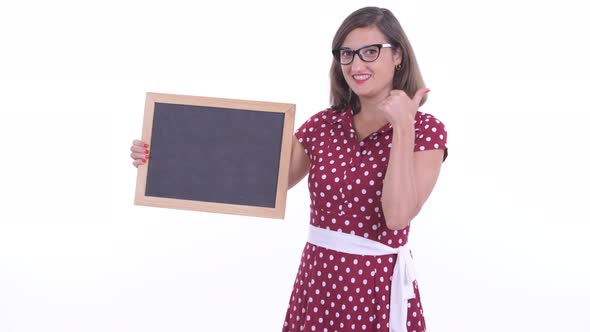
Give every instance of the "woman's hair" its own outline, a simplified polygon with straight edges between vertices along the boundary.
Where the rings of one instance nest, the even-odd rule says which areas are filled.
[[[357,28],[375,26],[384,34],[388,42],[394,46],[394,51],[398,49],[402,57],[400,70],[396,69],[393,82],[392,90],[402,90],[412,99],[417,90],[424,87],[424,82],[417,63],[413,50],[407,37],[400,24],[393,14],[388,9],[375,7],[364,7],[350,14],[343,22],[334,37],[332,44],[332,49],[337,49],[341,47],[345,39],[350,32]],[[353,110],[354,114],[360,112],[360,102],[358,96],[353,92],[345,81],[339,61],[334,57],[330,71],[330,101],[334,110],[341,111],[350,106]],[[419,105],[425,104],[427,98],[425,95]]]

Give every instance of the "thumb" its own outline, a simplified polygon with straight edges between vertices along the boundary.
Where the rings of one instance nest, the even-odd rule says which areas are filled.
[[[430,92],[430,89],[426,88],[420,88],[415,94],[412,100],[413,100],[416,105],[420,105],[421,102],[424,96],[429,92]]]

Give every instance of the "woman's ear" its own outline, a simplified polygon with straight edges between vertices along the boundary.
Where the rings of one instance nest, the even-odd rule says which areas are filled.
[[[401,49],[398,47],[397,49],[396,47],[393,53],[393,57],[394,63],[396,66],[401,65],[402,61],[403,58]]]

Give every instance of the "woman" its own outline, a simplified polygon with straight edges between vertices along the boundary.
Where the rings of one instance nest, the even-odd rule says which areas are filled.
[[[433,189],[446,153],[446,132],[443,124],[431,115],[418,112],[418,107],[426,101],[424,84],[411,46],[397,19],[386,9],[367,7],[356,11],[346,18],[336,33],[332,45],[334,58],[331,70],[331,99],[333,106],[313,116],[295,132],[296,141],[292,154],[290,185],[294,185],[307,174],[311,200],[310,240],[305,247],[282,331],[425,331],[425,324],[417,285],[413,277],[411,258],[406,247],[410,222],[418,213]]]
[[[331,69],[331,107],[312,116],[295,133],[289,176],[290,189],[307,175],[311,201],[309,239],[304,249],[284,322],[283,332],[308,331],[425,331],[424,317],[407,242],[410,222],[418,213],[433,189],[446,154],[446,132],[443,124],[432,115],[418,112],[429,90],[425,88],[412,48],[399,23],[388,9],[368,7],[355,11],[345,19],[334,37],[332,46],[334,58]],[[144,163],[150,154],[143,142],[134,140],[131,156],[135,167]]]

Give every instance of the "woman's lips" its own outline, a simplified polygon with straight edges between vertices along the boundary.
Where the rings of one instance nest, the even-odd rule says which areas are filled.
[[[356,75],[352,75],[352,77],[356,83],[361,84],[367,81],[371,76],[372,75],[366,74],[354,74]]]

